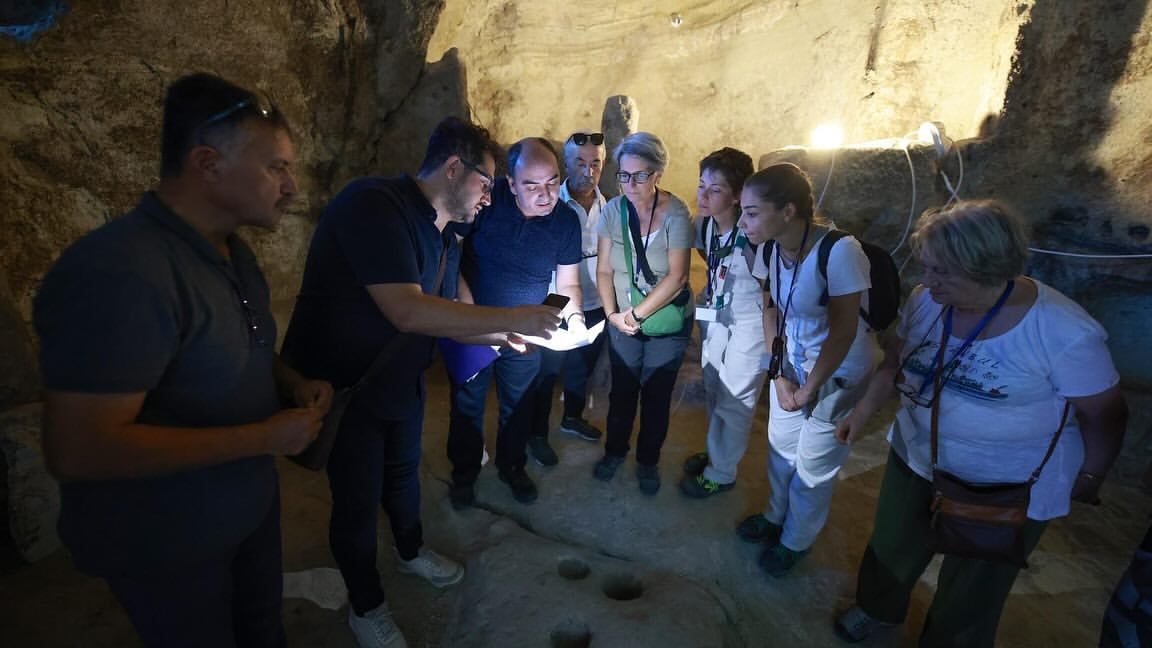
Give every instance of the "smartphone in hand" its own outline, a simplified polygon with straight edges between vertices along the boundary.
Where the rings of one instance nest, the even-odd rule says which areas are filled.
[[[571,299],[567,296],[554,293],[550,293],[541,304],[548,306],[562,309],[567,305],[570,300]]]

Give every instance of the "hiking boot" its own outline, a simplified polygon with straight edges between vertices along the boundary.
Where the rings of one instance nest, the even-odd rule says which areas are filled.
[[[611,481],[620,465],[624,462],[624,458],[607,455],[604,455],[594,466],[594,470],[593,475],[595,479],[606,482]]]
[[[526,473],[523,468],[519,468],[510,472],[500,471],[499,476],[500,480],[505,482],[510,488],[513,496],[518,502],[526,504],[534,502],[538,497],[538,491],[533,481]]]
[[[559,429],[562,432],[573,435],[585,440],[594,442],[599,440],[602,435],[601,431],[580,417],[563,417]]]
[[[640,491],[647,495],[654,495],[659,491],[661,484],[659,473],[656,465],[651,465],[637,464],[636,473]]]
[[[367,612],[364,616],[360,616],[350,609],[348,622],[359,648],[407,648],[408,644],[393,620],[388,609],[387,604],[383,604]]]
[[[735,486],[734,482],[723,484],[707,478],[701,474],[696,476],[686,475],[680,482],[680,490],[684,495],[695,498],[706,498],[724,492],[731,490]]]
[[[454,485],[450,487],[449,496],[450,502],[454,510],[461,511],[475,506],[476,500],[475,490],[473,485],[462,486]]]
[[[790,549],[781,543],[777,543],[763,552],[760,557],[759,562],[760,567],[772,577],[781,577],[788,573],[808,552],[808,550],[796,551]]]
[[[746,518],[738,525],[737,534],[744,540],[751,543],[765,542],[771,545],[778,544],[782,529],[780,525],[768,521],[763,514],[757,513]]]
[[[857,606],[849,609],[840,615],[836,620],[834,626],[835,634],[843,640],[852,643],[860,642],[870,636],[878,630],[894,627],[899,624],[877,620],[866,613]]]
[[[547,467],[555,466],[558,462],[558,456],[550,445],[546,437],[540,436],[533,436],[528,441],[528,453],[539,465]]]
[[[701,475],[709,464],[709,455],[705,452],[701,452],[690,455],[684,460],[683,467],[683,472],[688,475],[693,476]]]
[[[421,548],[416,557],[411,560],[404,560],[394,546],[393,549],[397,559],[397,570],[402,573],[418,575],[435,587],[444,588],[457,583],[463,578],[464,574],[463,566],[426,548]]]

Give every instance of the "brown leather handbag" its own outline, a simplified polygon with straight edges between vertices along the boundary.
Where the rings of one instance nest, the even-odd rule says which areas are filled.
[[[941,371],[935,371],[934,394],[931,415],[931,456],[933,476],[933,494],[931,504],[931,524],[935,539],[934,549],[937,553],[1006,563],[1026,569],[1027,549],[1024,544],[1022,530],[1027,517],[1031,489],[1054,451],[1069,413],[1069,403],[1065,403],[1059,425],[1040,464],[1026,482],[982,483],[970,482],[937,467],[939,398],[942,387],[940,380]]]

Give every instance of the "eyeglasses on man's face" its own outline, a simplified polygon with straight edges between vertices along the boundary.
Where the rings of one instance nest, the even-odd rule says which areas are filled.
[[[655,175],[655,172],[649,171],[639,171],[631,173],[620,171],[616,173],[617,180],[622,184],[627,184],[633,181],[638,184],[644,184]]]
[[[601,133],[573,133],[569,138],[575,145],[582,146],[589,142],[597,146],[602,145],[604,141],[604,135]]]
[[[489,174],[478,166],[460,158],[460,162],[463,166],[479,175],[482,179],[482,191],[484,195],[490,195],[494,185],[494,180],[493,176]]]

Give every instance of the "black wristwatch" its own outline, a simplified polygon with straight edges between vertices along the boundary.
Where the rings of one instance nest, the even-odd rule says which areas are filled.
[[[645,321],[646,317],[639,316],[637,312],[633,309],[631,313],[637,325],[641,325]]]

